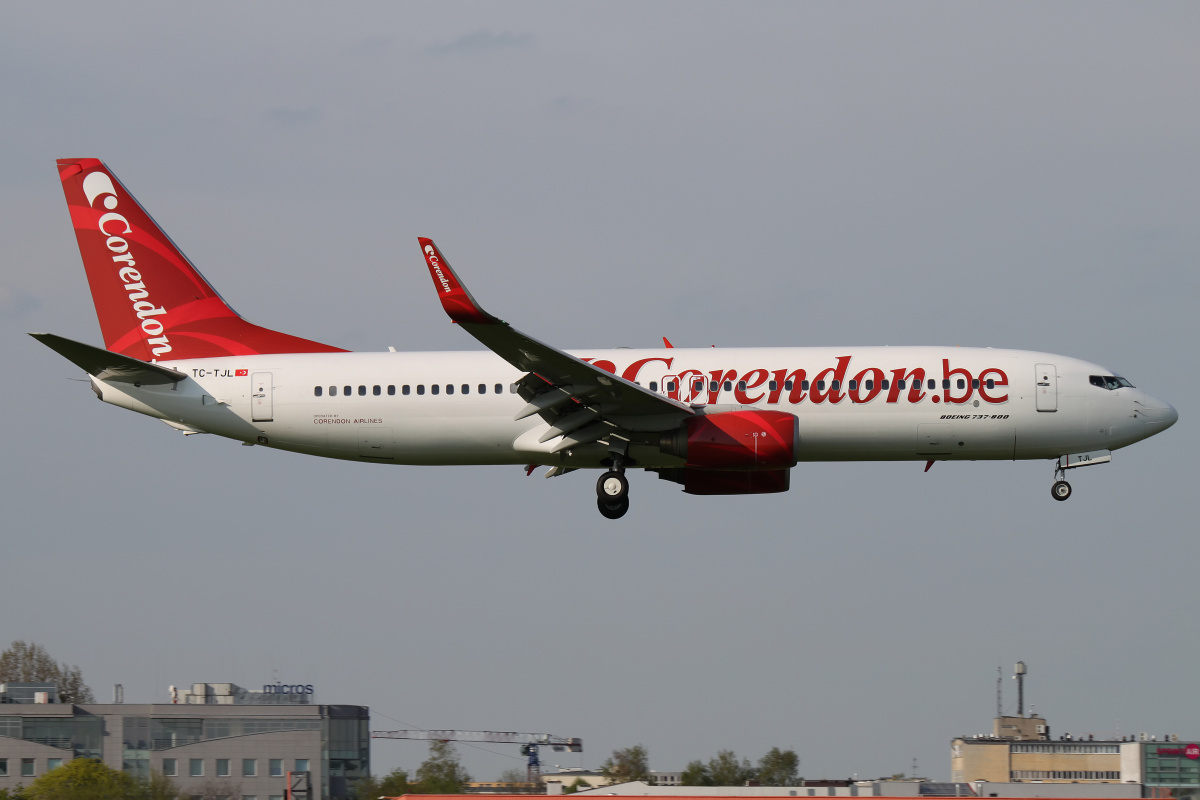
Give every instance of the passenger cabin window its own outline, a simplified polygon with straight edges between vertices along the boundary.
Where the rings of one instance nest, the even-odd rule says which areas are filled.
[[[352,386],[347,385],[343,387],[343,392],[345,396],[352,396]]]
[[[784,389],[790,392],[793,388],[794,384],[792,380],[786,380],[784,383]]]
[[[453,395],[455,390],[454,384],[448,384],[446,387],[446,395]]]
[[[502,392],[502,384],[497,383],[494,388],[494,392],[497,394],[501,394]]]
[[[461,393],[465,395],[469,394],[469,390],[470,388],[468,384],[465,384],[461,385]]]
[[[649,387],[650,391],[654,392],[658,392],[658,386],[657,381],[649,381]]]
[[[693,392],[696,393],[703,391],[703,387],[704,383],[702,379],[693,382],[692,389]]]
[[[874,380],[869,379],[864,382],[864,386],[867,391],[874,391]]]
[[[802,391],[808,391],[810,387],[810,382],[807,380],[803,380],[801,385]]]
[[[942,388],[945,389],[949,389],[950,387],[950,383],[949,379],[943,379],[942,384]]]
[[[401,391],[402,395],[407,396],[410,394],[410,385],[402,385]]]
[[[986,382],[986,388],[990,390],[995,388],[995,383],[994,379],[988,379]]]
[[[361,396],[365,396],[367,392],[366,386],[361,384],[358,388],[358,394]]]
[[[972,379],[972,388],[976,390],[980,388],[979,380],[977,378],[973,378],[975,379]]]
[[[395,385],[388,385],[387,390],[387,394],[390,396],[394,396],[396,393],[396,389]]]
[[[746,381],[743,380],[738,382],[738,389],[743,392],[746,391],[747,386]]]
[[[382,389],[380,385],[374,385],[372,389],[373,396],[380,396],[382,393]]]
[[[848,389],[852,391],[857,390],[857,381],[853,379],[849,381]]]
[[[337,396],[338,392],[337,391],[337,387],[335,386],[330,386],[329,389],[329,395],[332,396]]]
[[[440,391],[440,386],[434,383],[431,387],[431,395],[438,395]]]
[[[898,390],[904,390],[906,387],[906,383],[904,379],[899,379],[896,385]]]
[[[710,381],[709,388],[709,392],[717,392],[719,385],[717,381]]]
[[[885,379],[881,381],[881,389],[884,390],[888,390],[889,388],[889,380]]]
[[[930,391],[936,389],[936,383],[934,379],[928,379],[927,383],[927,387]]]
[[[320,398],[323,394],[323,387],[317,385],[314,389],[314,395]]]
[[[826,387],[826,384],[824,380],[817,381],[817,389],[820,391],[824,391]]]
[[[724,391],[732,391],[732,381],[725,381],[724,384]]]
[[[831,383],[831,390],[836,391],[840,389],[840,381],[834,379]]]
[[[965,380],[960,378],[961,379],[957,379],[957,389],[961,390],[966,388]]]
[[[773,392],[778,390],[778,386],[777,381],[771,380],[768,384],[768,389]]]
[[[417,385],[416,393],[420,396],[425,394],[425,389],[424,385]]]

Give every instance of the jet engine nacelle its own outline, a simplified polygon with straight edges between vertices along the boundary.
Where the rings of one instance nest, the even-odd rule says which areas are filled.
[[[706,470],[756,471],[788,469],[796,464],[799,447],[798,419],[792,414],[780,411],[739,410],[692,416],[677,430],[663,437],[659,444],[663,452],[684,459],[687,467]]]

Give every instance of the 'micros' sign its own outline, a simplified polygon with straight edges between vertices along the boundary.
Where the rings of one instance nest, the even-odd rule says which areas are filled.
[[[262,693],[267,694],[311,695],[315,692],[313,685],[298,685],[268,684],[262,686]]]

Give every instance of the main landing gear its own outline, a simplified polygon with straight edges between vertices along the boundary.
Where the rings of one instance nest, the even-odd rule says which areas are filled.
[[[597,481],[597,507],[601,514],[608,519],[618,519],[625,515],[629,508],[629,485],[624,473],[624,469],[619,466],[615,469],[603,473]]]
[[[1053,484],[1051,490],[1052,496],[1055,500],[1064,501],[1070,497],[1072,493],[1072,487],[1066,480],[1056,480]]]

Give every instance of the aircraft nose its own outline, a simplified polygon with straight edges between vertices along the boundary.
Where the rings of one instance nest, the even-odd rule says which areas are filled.
[[[1158,426],[1163,430],[1173,425],[1178,419],[1178,411],[1168,403],[1161,401],[1149,396],[1145,396],[1135,401],[1135,415],[1141,418],[1148,424]]]

